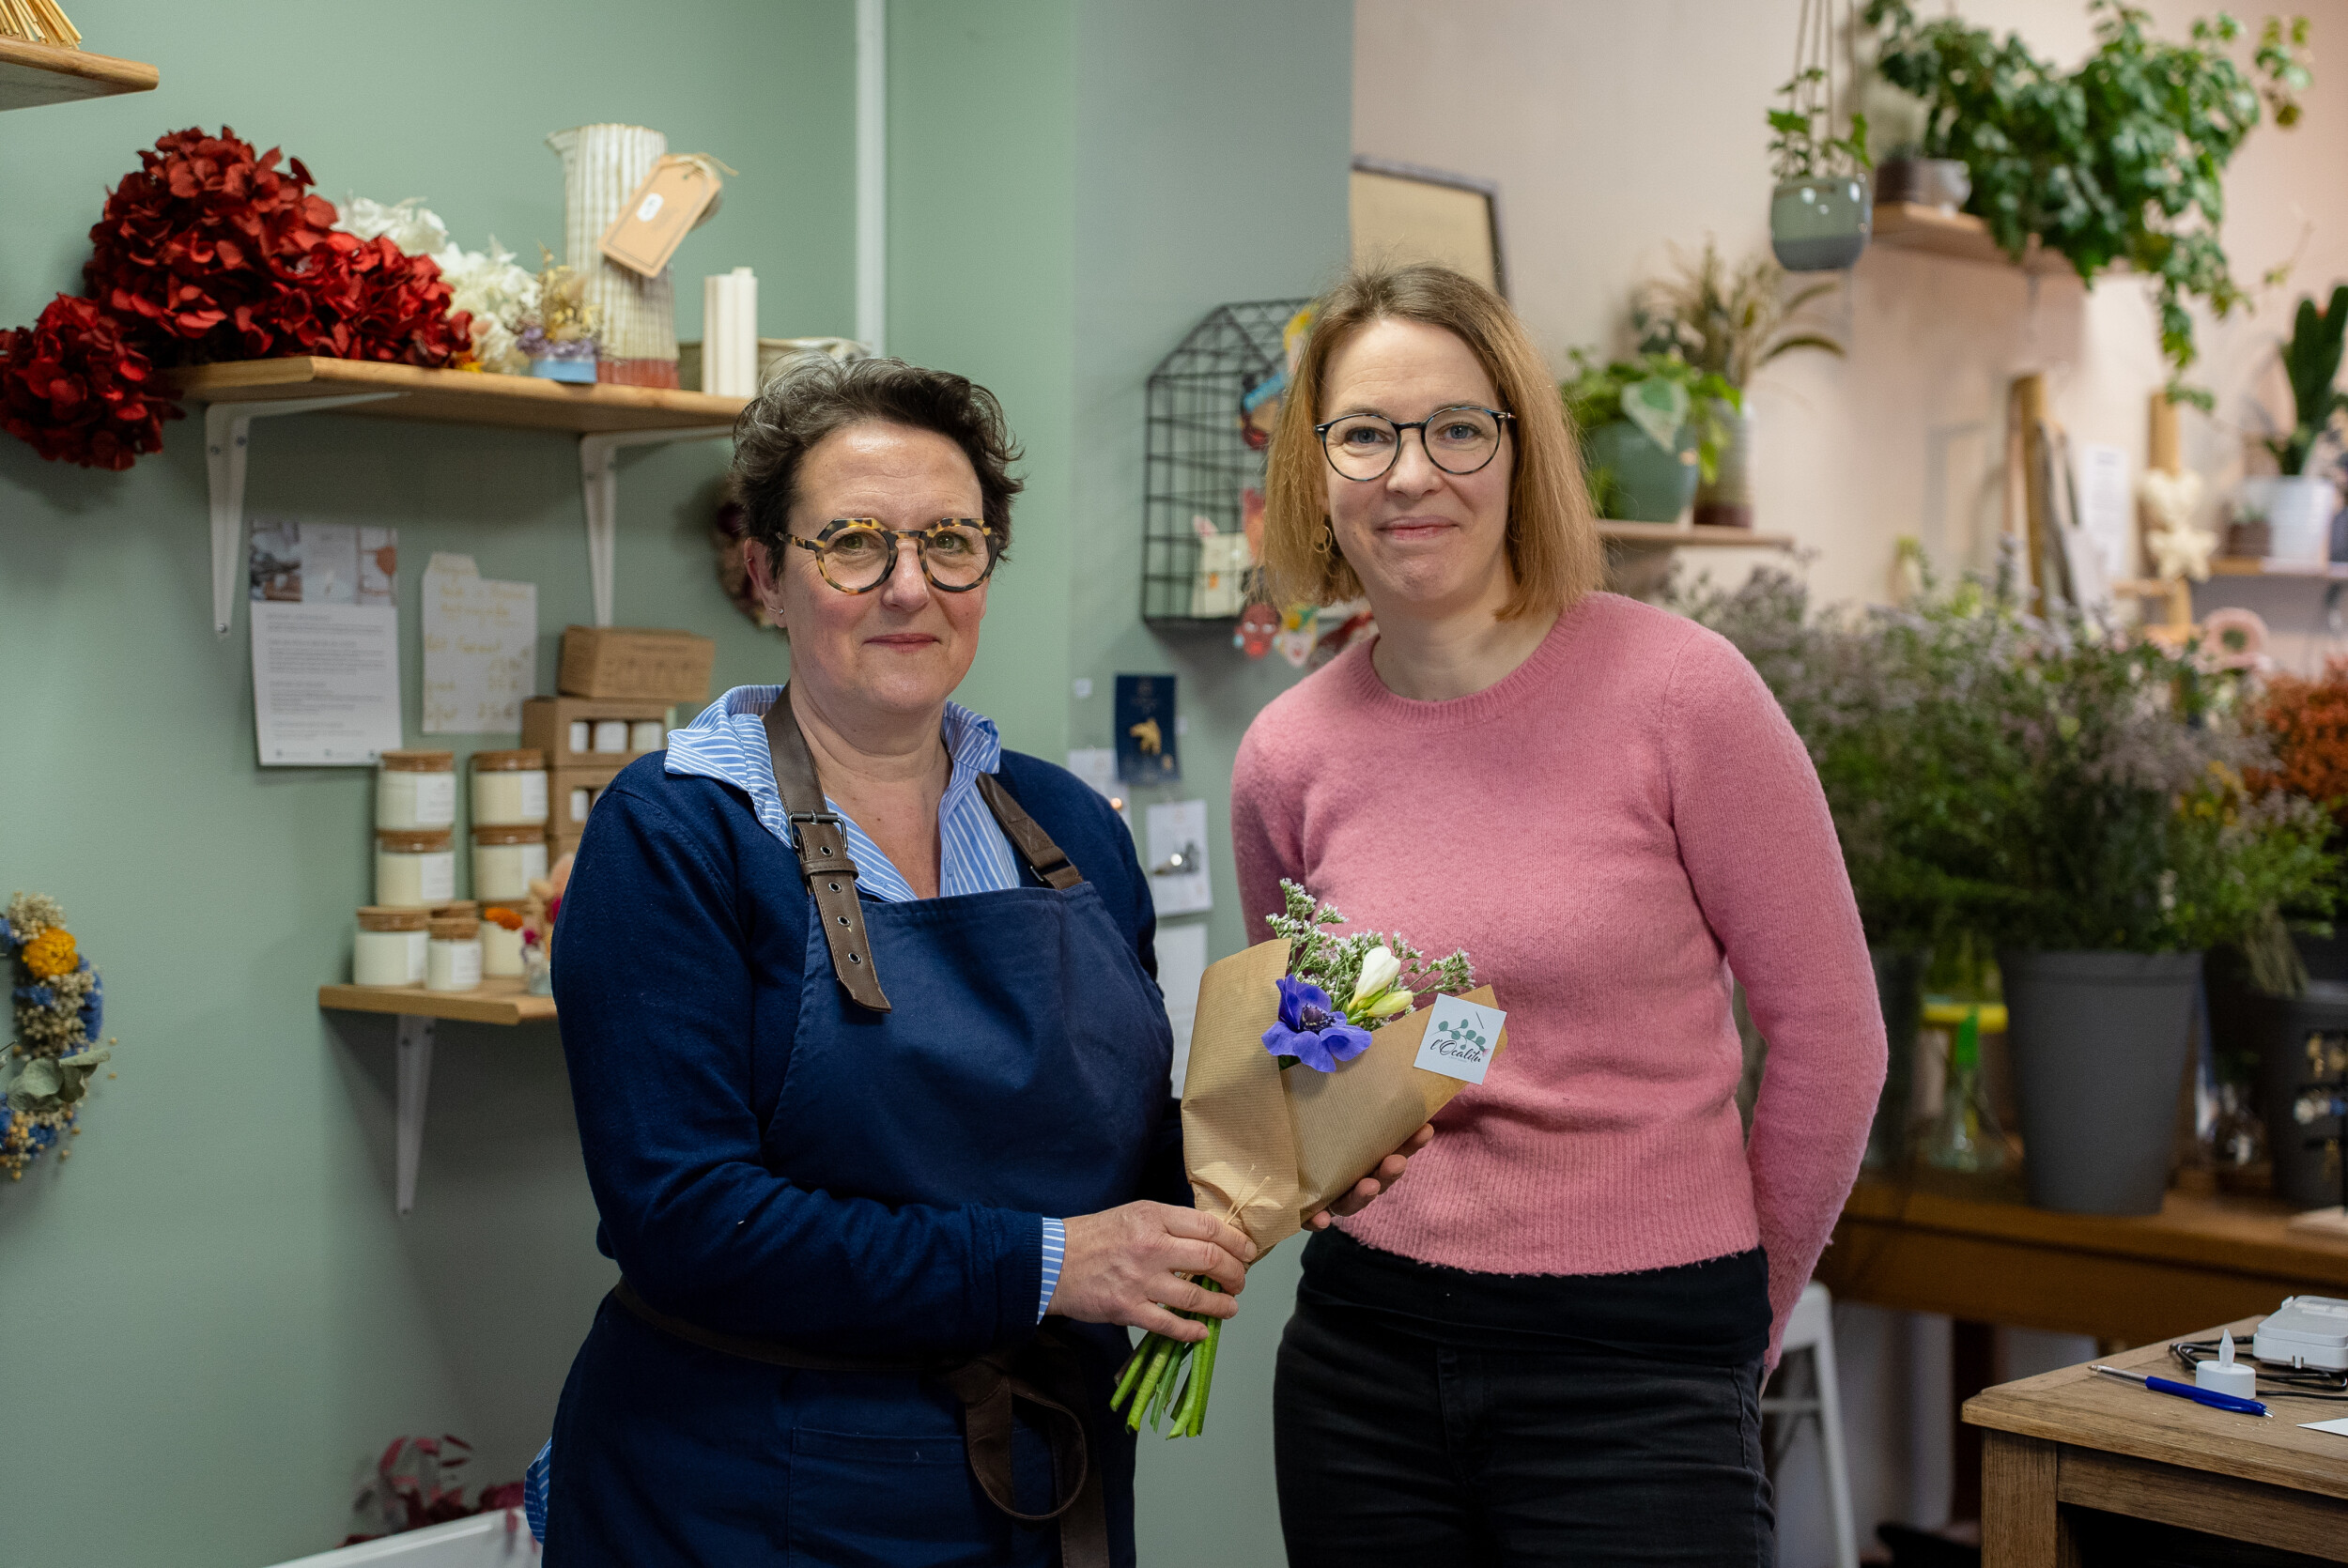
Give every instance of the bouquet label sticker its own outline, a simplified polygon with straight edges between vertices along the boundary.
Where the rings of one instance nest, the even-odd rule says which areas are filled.
[[[1480,1085],[1501,1037],[1506,1015],[1503,1010],[1483,1007],[1451,995],[1443,995],[1434,1003],[1414,1065],[1419,1068]]]

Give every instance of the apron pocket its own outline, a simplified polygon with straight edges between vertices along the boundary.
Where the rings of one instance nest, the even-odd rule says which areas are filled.
[[[1058,1544],[1058,1527],[1022,1528],[992,1505],[970,1473],[960,1435],[911,1436],[841,1433],[802,1426],[792,1432],[787,1532],[790,1563],[837,1568],[990,1568],[1000,1563],[1048,1565]],[[1049,1453],[1039,1436],[1023,1429],[1013,1432],[1014,1465],[1025,1504],[1031,1477],[1040,1483],[1049,1477]]]

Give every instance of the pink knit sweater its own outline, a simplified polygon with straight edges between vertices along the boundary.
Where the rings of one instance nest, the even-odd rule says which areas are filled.
[[[1436,953],[1464,945],[1507,1015],[1507,1041],[1483,1084],[1465,1088],[1437,1118],[1438,1136],[1398,1188],[1343,1226],[1366,1244],[1433,1263],[1486,1272],[1557,1274],[1642,1271],[1766,1247],[1774,1317],[1770,1359],[1854,1178],[1885,1068],[1886,1042],[1867,951],[1829,812],[1806,753],[1760,678],[1728,642],[1688,621],[1602,592],[1580,600],[1522,665],[1489,689],[1457,699],[1420,702],[1393,695],[1358,645],[1265,708],[1244,738],[1234,772],[1231,829],[1249,930],[1279,906],[1278,879],[1293,878],[1365,927],[1398,931]],[[1741,1057],[1731,1011],[1732,969],[1770,1049],[1749,1142],[1734,1102]]]

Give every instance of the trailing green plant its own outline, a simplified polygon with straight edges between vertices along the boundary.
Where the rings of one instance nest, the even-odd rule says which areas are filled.
[[[2034,55],[2016,34],[2000,39],[1953,16],[1922,23],[1907,0],[1869,0],[1863,19],[1885,34],[1877,66],[1888,82],[1925,100],[1923,148],[1928,156],[1963,160],[1973,182],[1968,208],[1986,221],[1998,243],[2018,261],[2033,238],[2068,259],[2085,283],[2122,263],[2155,283],[2162,350],[2171,368],[2168,395],[2209,408],[2212,396],[2183,379],[2198,356],[2186,300],[2199,300],[2219,319],[2248,302],[2220,244],[2224,170],[2266,107],[2285,128],[2299,118],[2297,95],[2309,85],[2307,20],[2267,20],[2247,73],[2231,54],[2242,28],[2226,14],[2194,22],[2187,44],[2169,43],[2149,35],[2150,13],[2121,0],[2090,0],[2098,47],[2069,73]]]
[[[1867,146],[1868,122],[1864,113],[1852,113],[1845,137],[1831,135],[1831,106],[1826,70],[1815,66],[1799,71],[1777,90],[1785,106],[1769,111],[1768,119],[1773,136],[1769,145],[1776,183],[1783,184],[1819,177],[1853,177],[1871,172],[1874,165]]]
[[[2288,435],[2265,441],[2284,475],[2302,475],[2318,439],[2330,428],[2337,414],[2348,409],[2348,396],[2335,385],[2342,362],[2344,335],[2348,335],[2348,284],[2336,285],[2326,308],[2319,313],[2312,299],[2302,298],[2295,311],[2293,337],[2283,346],[2280,358],[2294,395],[2294,422]]]
[[[1784,270],[1767,252],[1757,252],[1732,269],[1708,237],[1700,256],[1692,260],[1674,245],[1672,273],[1643,284],[1633,304],[1631,321],[1642,353],[1677,353],[1698,370],[1715,373],[1736,389],[1745,389],[1761,369],[1784,354],[1809,348],[1842,358],[1846,346],[1808,315],[1811,307],[1835,290],[1832,282],[1813,282],[1787,292]]]
[[[1561,398],[1577,430],[1584,434],[1619,419],[1633,422],[1666,452],[1678,452],[1682,432],[1692,427],[1700,473],[1707,482],[1716,476],[1719,456],[1730,435],[1717,404],[1740,411],[1744,403],[1740,390],[1717,371],[1699,367],[1676,352],[1645,352],[1633,359],[1599,363],[1588,351],[1578,348],[1569,351],[1576,373],[1560,386]]]

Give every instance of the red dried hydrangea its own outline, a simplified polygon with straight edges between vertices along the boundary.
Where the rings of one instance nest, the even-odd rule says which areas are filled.
[[[126,341],[117,320],[90,300],[60,295],[44,310],[36,327],[0,331],[0,428],[28,442],[44,458],[116,470],[128,469],[137,455],[162,450],[162,420],[182,418],[182,410],[156,388],[150,360]]]
[[[0,386],[5,388],[6,428],[49,456],[121,469],[139,453],[160,450],[160,421],[181,411],[150,377],[153,366],[301,355],[446,366],[471,350],[470,315],[449,313],[452,292],[430,257],[407,255],[386,238],[364,241],[334,229],[335,209],[312,192],[313,179],[298,158],[281,169],[279,148],[261,154],[225,127],[214,137],[195,128],[163,136],[108,196],[85,271],[88,300],[58,299],[36,329],[0,334]]]

